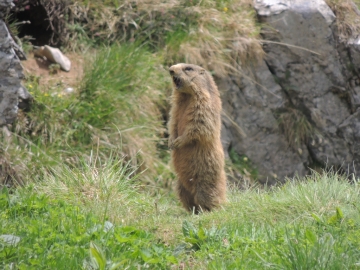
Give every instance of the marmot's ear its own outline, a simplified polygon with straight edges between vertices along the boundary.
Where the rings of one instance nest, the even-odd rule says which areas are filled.
[[[203,74],[205,73],[205,69],[200,69],[200,72],[198,73]]]

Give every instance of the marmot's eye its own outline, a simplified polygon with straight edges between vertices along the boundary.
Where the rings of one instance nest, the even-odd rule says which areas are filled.
[[[187,67],[186,66],[185,71],[193,71],[193,68],[189,67]]]

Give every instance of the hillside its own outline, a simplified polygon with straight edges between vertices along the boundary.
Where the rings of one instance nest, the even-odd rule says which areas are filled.
[[[0,15],[27,56],[21,63],[25,75],[22,83],[32,97],[19,103],[16,120],[3,126],[0,135],[0,268],[9,269],[320,269],[360,269],[360,214],[358,178],[360,132],[359,127],[360,104],[357,100],[360,64],[357,43],[352,39],[360,33],[360,14],[352,1],[327,0],[326,13],[313,12],[305,20],[290,8],[279,14],[262,15],[251,0],[189,0],[83,1],[61,0],[18,0],[6,17],[2,18],[2,5],[5,1],[0,0]],[[225,153],[228,184],[228,202],[214,212],[197,215],[190,214],[181,207],[174,191],[176,178],[170,160],[167,125],[172,87],[167,67],[177,62],[189,62],[203,66],[211,72],[220,88],[224,106],[222,136]],[[59,48],[72,62],[71,72],[65,72],[49,62],[33,56],[34,47],[47,44]],[[279,31],[289,15],[299,18],[301,27],[293,40],[294,31]],[[326,29],[309,26],[314,20]],[[311,36],[302,28],[311,28]],[[311,37],[304,42],[303,34]],[[0,98],[4,96],[0,86]]]
[[[255,5],[250,1],[137,1],[131,2],[91,1],[81,2],[32,0],[18,1],[7,19],[10,29],[29,56],[28,64],[24,63],[26,76],[25,85],[35,99],[21,103],[17,122],[10,124],[15,115],[8,116],[12,143],[0,142],[6,150],[2,156],[4,181],[27,181],[24,176],[34,177],[43,166],[63,162],[77,166],[81,158],[89,159],[93,150],[103,157],[124,156],[142,171],[146,170],[141,181],[152,186],[169,188],[175,178],[170,167],[166,126],[170,104],[171,84],[166,67],[179,62],[191,62],[202,66],[211,71],[221,91],[223,110],[222,142],[227,158],[229,178],[241,185],[249,181],[272,184],[298,175],[305,176],[311,171],[331,167],[348,175],[357,173],[360,160],[357,151],[359,144],[358,121],[360,102],[358,47],[356,40],[360,27],[359,12],[355,4],[349,0],[340,2],[319,0],[296,12],[297,4],[279,5],[282,13],[278,14],[276,5],[272,7],[274,14],[262,8],[261,0]],[[46,44],[59,47],[73,60],[73,69],[67,74],[53,65],[32,58],[32,47]],[[4,111],[16,111],[18,107],[14,105]],[[295,22],[288,29],[287,20]],[[301,14],[304,10],[307,20]]]

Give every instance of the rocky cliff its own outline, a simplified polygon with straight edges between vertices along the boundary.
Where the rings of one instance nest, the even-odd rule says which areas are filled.
[[[21,80],[23,77],[22,69],[19,58],[17,56],[14,49],[17,47],[11,36],[3,19],[12,5],[12,0],[0,0],[0,127],[11,123],[16,119],[18,108],[20,103],[31,98],[28,92],[21,84]]]
[[[339,30],[336,24],[336,17],[328,5],[322,0],[313,1],[299,0],[255,0],[254,4],[259,20],[263,26],[262,30],[263,46],[266,56],[263,62],[253,67],[244,68],[243,75],[222,80],[218,80],[219,88],[223,90],[223,103],[225,114],[231,115],[236,125],[225,116],[223,122],[223,142],[226,150],[234,149],[240,156],[246,156],[257,170],[259,181],[271,183],[297,174],[301,176],[309,172],[310,168],[331,167],[349,174],[360,172],[360,82],[359,78],[360,64],[360,38],[354,36],[346,40],[340,38]],[[239,128],[245,133],[241,135]],[[360,14],[356,9],[354,14]]]

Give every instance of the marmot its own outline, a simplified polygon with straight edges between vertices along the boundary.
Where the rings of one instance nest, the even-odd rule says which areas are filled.
[[[181,63],[170,67],[169,71],[173,81],[173,85],[172,106],[170,111],[169,128],[169,148],[172,149],[172,161],[179,180],[178,179],[177,189],[181,202],[185,208],[196,213],[200,211],[209,211],[226,200],[226,177],[224,169],[224,153],[220,138],[221,124],[221,111],[222,107],[219,92],[215,83],[211,75],[201,67],[196,65]]]

